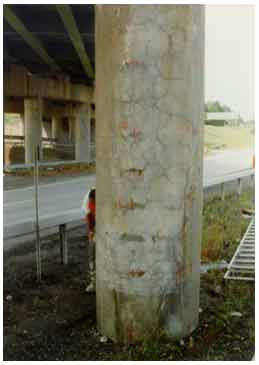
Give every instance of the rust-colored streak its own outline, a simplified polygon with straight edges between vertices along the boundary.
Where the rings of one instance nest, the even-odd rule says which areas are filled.
[[[119,209],[126,208],[126,204],[120,199],[119,198],[116,204],[117,208]]]
[[[130,323],[127,327],[127,340],[129,344],[133,343],[134,341],[134,329],[132,323]]]
[[[185,268],[182,264],[181,266],[179,266],[176,272],[176,283],[178,284],[183,281],[184,276],[185,272]]]
[[[119,127],[120,129],[124,129],[124,130],[128,128],[128,122],[127,121],[123,121],[119,123]]]
[[[133,177],[138,176],[142,176],[144,172],[144,170],[142,169],[130,168],[132,169],[125,170],[125,173],[128,174],[128,175]]]
[[[187,274],[191,272],[192,270],[192,265],[190,264],[185,265],[181,264],[183,265],[178,266],[176,273],[176,282],[178,286],[183,280],[185,280]]]
[[[144,62],[134,59],[128,59],[124,61],[124,64],[127,65],[143,65],[144,63]]]
[[[135,205],[134,201],[131,199],[130,201],[126,202],[124,202],[120,199],[118,199],[118,201],[116,203],[117,208],[120,209],[134,209]]]
[[[190,191],[186,196],[186,200],[190,202],[194,200],[194,191]]]
[[[132,130],[130,135],[132,136],[130,137],[136,138],[140,137],[142,133],[141,130],[137,129],[138,128],[133,128],[133,130]]]
[[[145,271],[141,270],[132,270],[128,272],[128,275],[131,277],[142,277],[145,273]]]

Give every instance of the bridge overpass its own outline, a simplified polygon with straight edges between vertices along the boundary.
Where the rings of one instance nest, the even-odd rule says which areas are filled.
[[[204,70],[204,5],[97,5],[61,5],[4,5],[4,46],[5,62],[4,81],[5,111],[19,106],[25,122],[25,162],[31,163],[33,155],[33,145],[41,142],[41,124],[44,116],[50,118],[53,125],[53,138],[59,138],[60,120],[66,117],[69,125],[73,125],[77,159],[85,160],[89,159],[91,104],[95,105],[97,156],[96,184],[97,192],[97,319],[99,332],[117,342],[133,343],[149,337],[154,331],[162,331],[173,337],[181,338],[190,334],[197,326],[199,314],[200,268],[200,254],[203,180],[202,171],[203,148]],[[19,208],[15,197],[13,202],[19,212],[29,212],[29,199],[24,191],[25,201],[20,200],[20,206],[25,205],[26,209]],[[43,188],[48,206],[52,205],[48,189]],[[73,195],[73,201],[80,198]]]
[[[47,121],[50,125],[50,133],[49,137],[54,139],[56,144],[67,143],[75,143],[75,160],[90,160],[90,143],[95,139],[91,132],[91,123],[94,124],[94,50],[95,46],[94,37],[94,5],[4,5],[4,100],[4,113],[19,113],[24,127],[25,163],[31,163],[33,159],[33,145],[42,143],[42,129],[43,121]]]

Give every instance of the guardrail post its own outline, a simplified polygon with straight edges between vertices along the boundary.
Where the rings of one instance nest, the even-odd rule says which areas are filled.
[[[222,183],[221,184],[221,200],[224,201],[225,199],[225,186],[224,182]]]
[[[238,180],[238,194],[240,197],[242,190],[242,180],[240,177]]]
[[[251,184],[252,188],[254,184],[255,179],[254,181],[255,177],[255,176],[256,175],[252,174],[250,176]]]
[[[40,151],[39,145],[35,145],[34,150],[34,175],[35,195],[35,219],[36,239],[36,257],[37,275],[37,279],[40,283],[42,275],[41,266],[41,246],[40,242],[39,223],[39,206],[38,191],[38,187],[39,167],[38,163],[39,159],[39,149]]]
[[[67,237],[66,224],[63,224],[59,225],[60,246],[60,249],[61,263],[65,265],[68,263],[68,254]]]

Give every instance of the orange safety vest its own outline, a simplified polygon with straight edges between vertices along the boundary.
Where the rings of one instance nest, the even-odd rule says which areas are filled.
[[[89,212],[93,214],[94,216],[96,211],[95,202],[90,199],[88,202],[88,208]]]
[[[95,228],[95,213],[96,209],[95,206],[95,202],[90,199],[89,198],[88,205],[88,214],[86,216],[86,222],[88,225],[89,232],[94,232]]]

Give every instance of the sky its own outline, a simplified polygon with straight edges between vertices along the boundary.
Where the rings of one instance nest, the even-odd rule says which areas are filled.
[[[253,5],[206,5],[205,45],[205,101],[217,100],[228,106],[234,111],[241,115],[245,120],[254,119],[254,25],[254,9]]]

